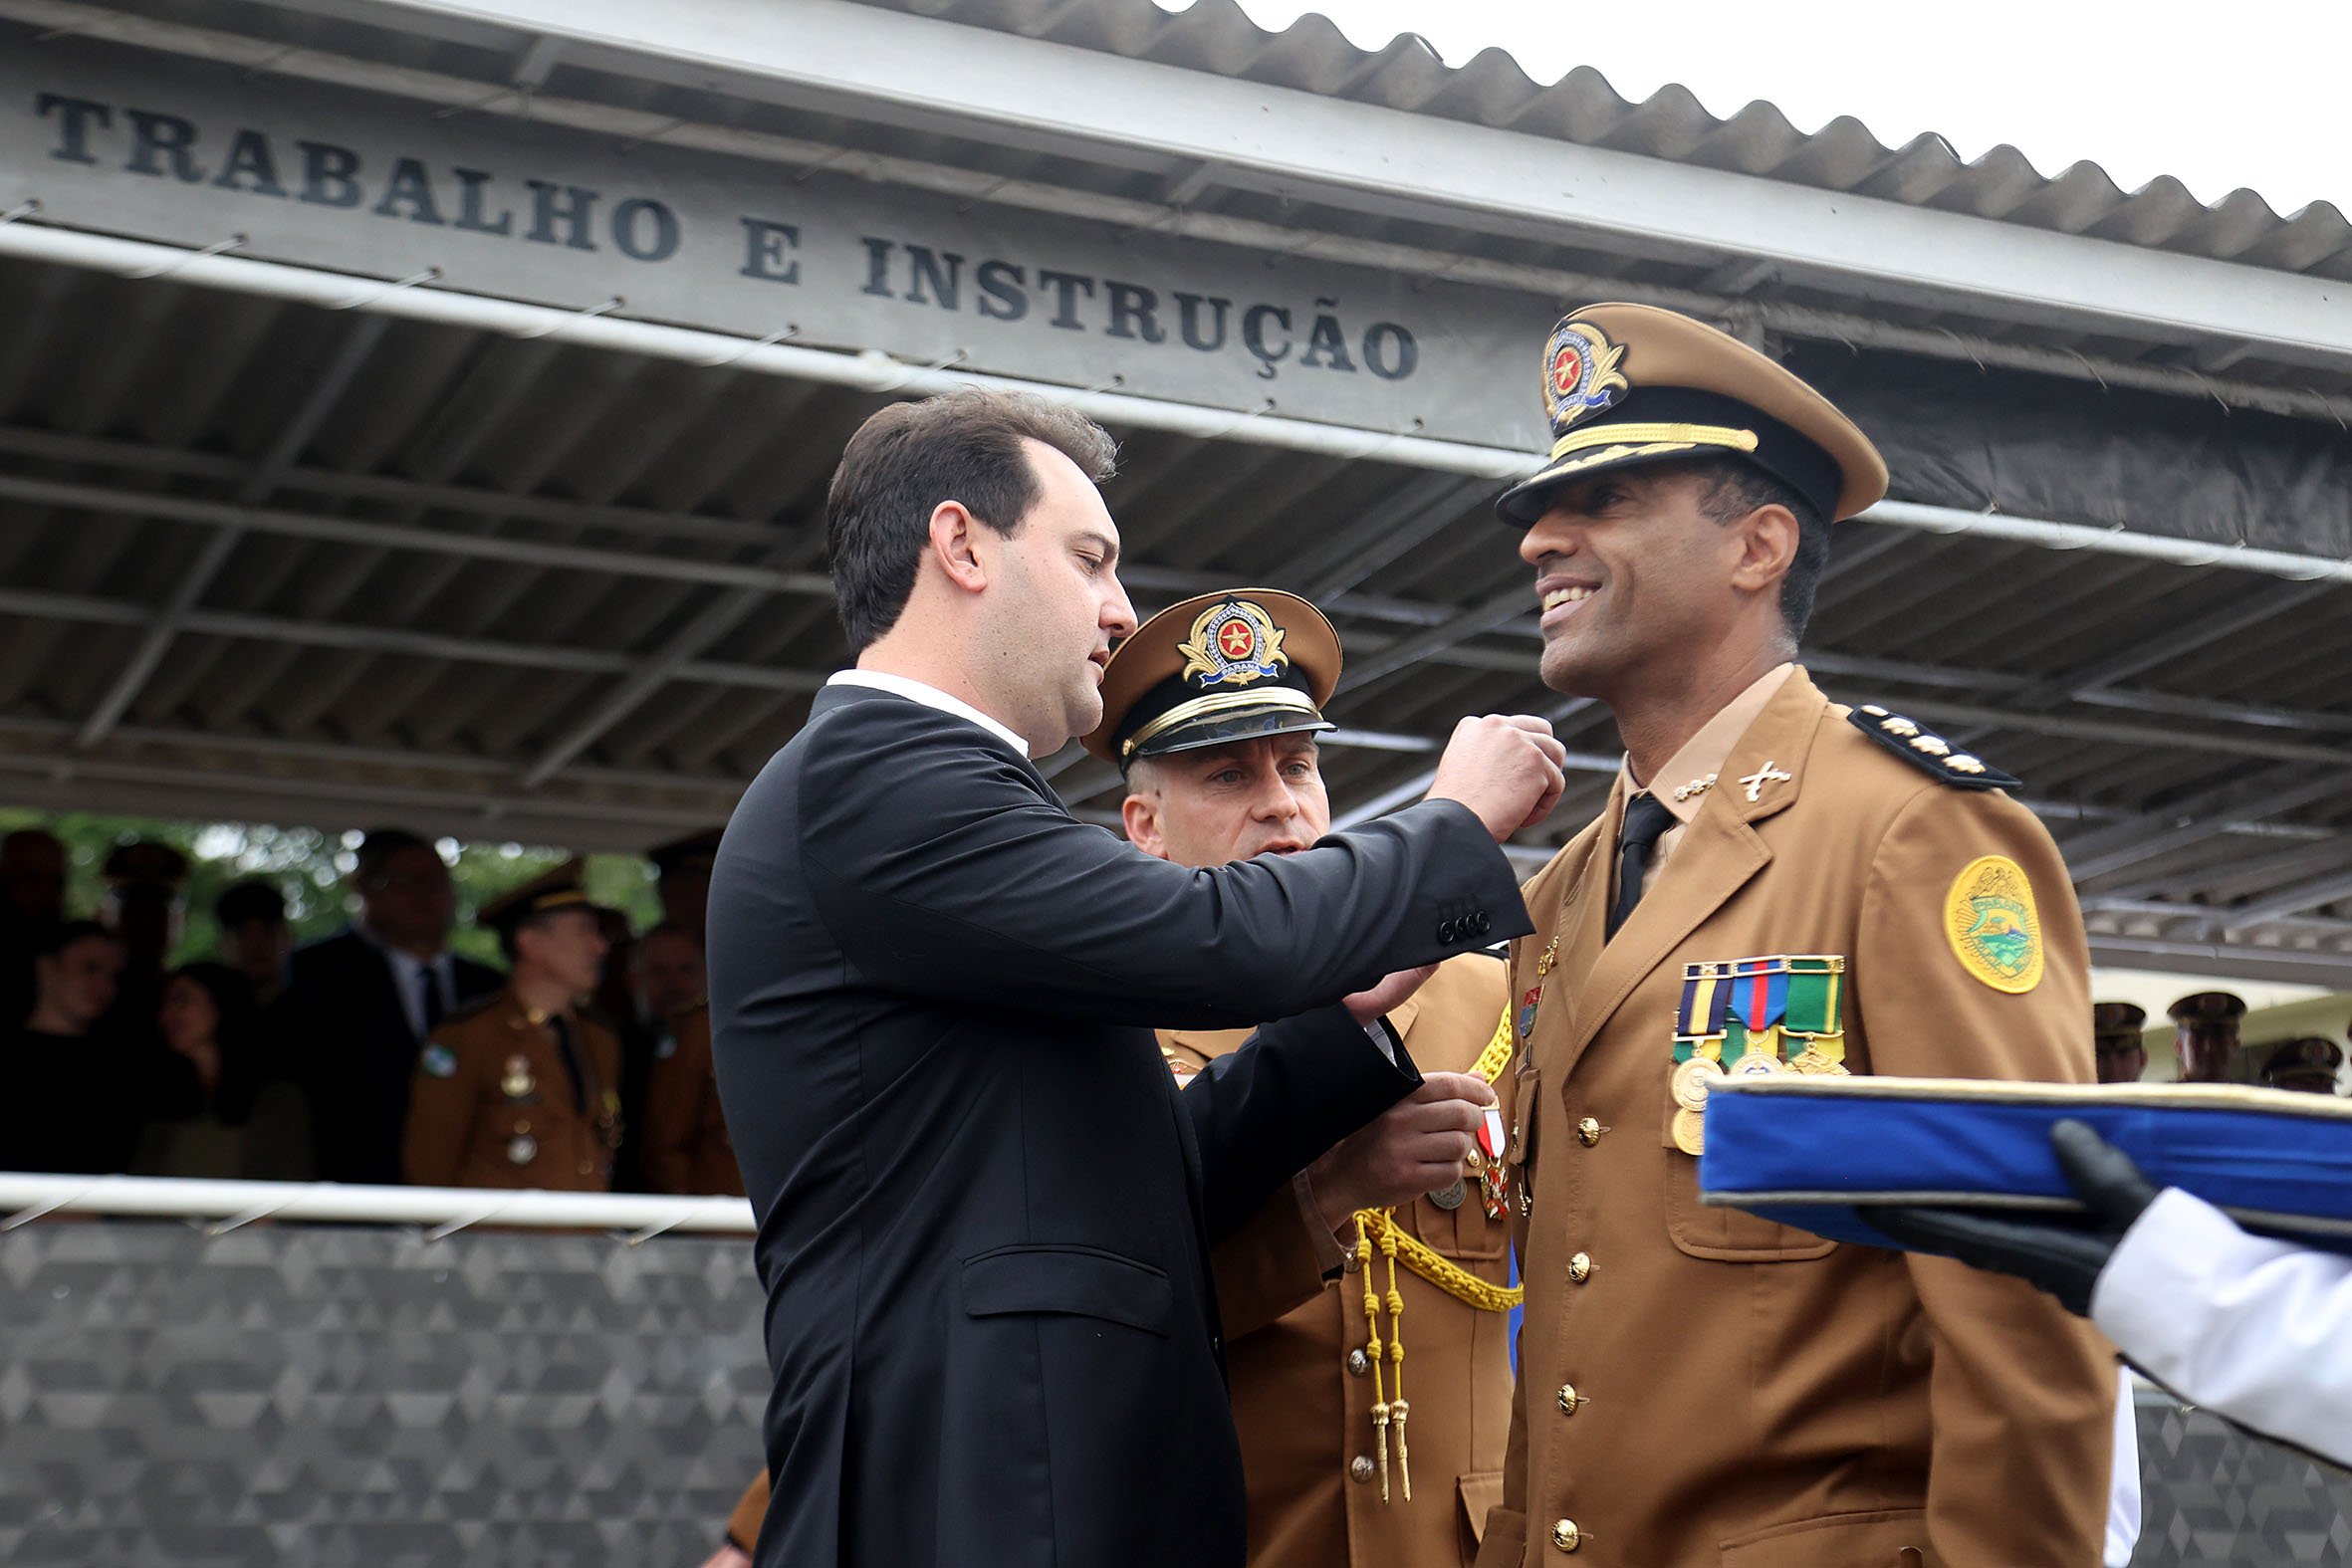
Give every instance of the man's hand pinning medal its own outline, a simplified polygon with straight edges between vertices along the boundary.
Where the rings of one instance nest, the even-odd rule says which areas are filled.
[[[1472,809],[1500,843],[1544,818],[1563,794],[1565,749],[1552,733],[1549,720],[1529,715],[1483,715],[1460,720],[1440,760],[1427,799],[1452,799]]]

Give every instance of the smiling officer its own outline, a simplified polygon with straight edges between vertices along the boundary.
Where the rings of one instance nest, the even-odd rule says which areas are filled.
[[[1628,748],[1604,811],[1524,890],[1536,931],[1513,945],[1520,1122],[1507,1158],[1528,1294],[1510,1464],[1479,1562],[1489,1568],[1570,1559],[1629,1568],[2085,1565],[2100,1560],[2117,1384],[2098,1337],[2026,1286],[1936,1258],[1839,1244],[1698,1200],[1708,1087],[1724,1073],[1856,1073],[2087,1081],[2092,1069],[2086,939],[2065,869],[2047,831],[2001,789],[2017,781],[1887,707],[1833,705],[1794,662],[1833,525],[1883,496],[1887,470],[1868,438],[1812,388],[1730,336],[1669,311],[1606,304],[1559,322],[1543,353],[1543,393],[1556,439],[1547,465],[1500,499],[1541,603],[1541,677],[1553,690],[1606,703]],[[1821,1150],[1822,1186],[1836,1186],[1838,1150]]]

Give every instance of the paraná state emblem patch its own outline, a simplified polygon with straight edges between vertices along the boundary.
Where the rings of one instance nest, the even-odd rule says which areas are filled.
[[[1955,956],[1971,976],[1997,991],[2019,996],[2034,989],[2044,974],[2044,949],[2033,892],[2023,868],[2004,855],[1980,856],[1961,871],[1950,887],[1943,914],[1945,932]]]

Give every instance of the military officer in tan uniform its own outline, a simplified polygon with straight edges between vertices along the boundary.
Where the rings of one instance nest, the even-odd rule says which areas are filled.
[[[1513,1303],[1498,1169],[1491,1190],[1485,1166],[1390,1208],[1360,1210],[1344,1171],[1344,1145],[1213,1252],[1247,1485],[1251,1568],[1425,1568],[1469,1563],[1500,1482],[1509,1409],[1508,1309]],[[1319,713],[1340,675],[1340,646],[1325,618],[1301,598],[1273,590],[1245,589],[1193,598],[1156,614],[1116,651],[1103,677],[1104,720],[1082,744],[1127,776],[1123,822],[1131,842],[1154,856],[1202,867],[1310,847],[1331,824],[1314,735],[1331,727]],[[1387,1017],[1423,1070],[1501,1075],[1510,1043],[1497,1029],[1504,1004],[1503,964],[1478,953],[1449,960]],[[1248,1038],[1242,1031],[1162,1031],[1162,1049],[1180,1080]]]
[[[1842,1244],[1699,1201],[1707,1086],[1722,1073],[1805,1071],[2088,1081],[2092,1073],[2086,940],[2063,861],[1995,767],[1885,706],[1832,704],[1793,661],[1833,523],[1881,498],[1887,471],[1870,441],[1813,389],[1731,337],[1669,312],[1616,304],[1579,311],[1558,324],[1544,353],[1543,392],[1557,439],[1548,465],[1498,503],[1534,574],[1546,685],[1609,705],[1628,752],[1603,813],[1526,887],[1537,932],[1513,946],[1518,1122],[1505,1160],[1529,1294],[1504,1499],[1487,1528],[1482,1568],[1574,1561],[1626,1568],[2077,1568],[2100,1560],[2116,1388],[2110,1349],[2044,1295],[1943,1258]],[[1834,1187],[1839,1150],[1823,1148],[1822,1183]]]
[[[507,985],[489,1001],[443,1021],[420,1052],[403,1143],[403,1174],[416,1185],[608,1192],[613,1156],[619,1140],[619,1044],[611,1033],[577,1010],[579,1002],[594,990],[606,947],[574,861],[485,904],[478,918],[497,931],[512,970]]]
[[[656,1055],[650,1069],[640,1149],[644,1176],[653,1191],[672,1194],[745,1196],[745,1189],[716,1089],[708,1003],[699,1001],[670,1018],[670,1052]]]

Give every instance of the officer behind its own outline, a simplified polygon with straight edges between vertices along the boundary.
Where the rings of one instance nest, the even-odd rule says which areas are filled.
[[[606,946],[575,860],[483,905],[479,922],[496,930],[512,972],[505,987],[492,1000],[443,1021],[419,1055],[402,1151],[405,1176],[411,1184],[598,1192],[609,1190],[613,1153],[619,1141],[618,1042],[608,1030],[582,1014],[577,1005],[595,990]]]
[[[2233,1065],[2238,1051],[2240,1022],[2247,1008],[2243,1000],[2230,992],[2208,992],[2185,996],[2172,1004],[2167,1012],[2177,1026],[2176,1049],[2180,1082],[2225,1083],[2234,1081]]]
[[[1251,1568],[1321,1568],[1342,1564],[1428,1568],[1471,1559],[1486,1510],[1499,1494],[1510,1399],[1508,1239],[1499,1203],[1476,1174],[1434,1173],[1417,1196],[1383,1209],[1350,1178],[1343,1145],[1213,1252],[1247,1485]],[[1340,677],[1340,646],[1325,618],[1291,593],[1246,589],[1188,599],[1149,619],[1114,653],[1103,679],[1104,719],[1083,745],[1125,775],[1124,827],[1136,846],[1160,858],[1201,868],[1310,848],[1331,826],[1314,734],[1332,728],[1319,711]],[[1503,964],[1482,953],[1446,959],[1415,996],[1387,1015],[1425,1071],[1501,1073],[1504,1050],[1483,1062],[1504,1007]],[[1159,1031],[1162,1050],[1181,1081],[1246,1040],[1249,1031]],[[1223,698],[1209,685],[1242,642],[1264,650],[1279,673]]]
[[[2282,1090],[2336,1096],[2345,1053],[2339,1045],[2324,1036],[2305,1036],[2281,1042],[2270,1050],[2258,1073],[2263,1085]]]
[[[667,1032],[651,1064],[640,1147],[643,1173],[649,1190],[664,1194],[745,1197],[745,1186],[720,1104],[714,1069],[710,1015],[707,1003],[699,1000],[670,1016]]]
[[[1718,1074],[1795,1071],[2088,1081],[2087,944],[2064,866],[2042,825],[1999,788],[2015,781],[1900,714],[1831,704],[1793,661],[1832,523],[1880,499],[1887,471],[1870,441],[1813,389],[1730,336],[1664,310],[1609,304],[1564,318],[1544,349],[1543,393],[1557,439],[1546,467],[1498,502],[1535,575],[1546,685],[1609,705],[1628,751],[1604,811],[1525,889],[1536,932],[1514,945],[1519,1126],[1508,1156],[1528,1299],[1506,1488],[1478,1560],[1489,1568],[1564,1558],[1637,1568],[2086,1564],[2100,1560],[2116,1376],[2098,1337],[2024,1285],[1936,1259],[1832,1242],[1698,1200],[1706,1089]],[[1821,1150],[1823,1185],[1835,1185],[1837,1150]]]
[[[2093,1042],[2097,1080],[2102,1083],[2137,1083],[2147,1067],[2144,1033],[2145,1009],[2129,1003],[2101,1003],[2093,1006]]]

